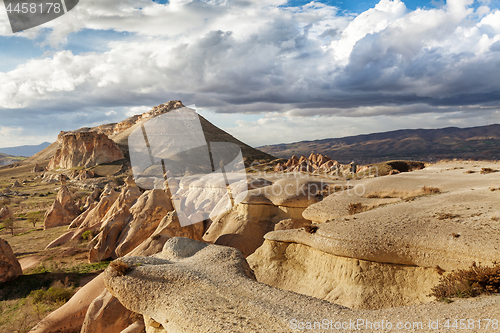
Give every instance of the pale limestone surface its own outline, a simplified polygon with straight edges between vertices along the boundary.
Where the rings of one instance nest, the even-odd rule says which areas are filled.
[[[339,194],[335,193],[321,201],[308,207],[303,213],[304,217],[318,223],[316,231],[311,233],[303,229],[271,232],[265,235],[266,243],[247,259],[259,281],[277,287],[317,297],[354,308],[380,308],[406,305],[429,301],[428,295],[439,280],[438,270],[449,271],[470,268],[473,262],[490,265],[500,258],[500,221],[494,217],[499,213],[500,192],[491,190],[499,179],[497,174],[463,173],[473,168],[478,172],[483,166],[498,170],[499,164],[474,162],[475,167],[466,163],[460,164],[454,163],[434,165],[422,170],[386,177],[359,180],[351,183],[353,190]],[[395,190],[402,192],[418,191],[423,185],[438,187],[443,193],[421,196],[409,201],[396,198],[386,199],[373,199],[356,196],[354,190],[361,185],[365,187],[365,194]],[[348,204],[358,202],[370,207],[383,203],[388,201],[370,211],[349,215],[347,209]]]
[[[259,282],[278,288],[311,296],[355,309],[378,309],[404,306],[431,301],[435,298],[429,296],[433,287],[438,284],[441,277],[436,269],[423,267],[374,262],[332,255],[301,244],[266,240],[262,246],[247,259]]]
[[[324,320],[348,324],[346,331],[374,332],[373,323],[390,321],[394,326],[400,323],[422,322],[422,329],[407,329],[403,332],[448,332],[443,328],[444,318],[497,318],[500,311],[500,296],[482,298],[460,301],[450,304],[441,304],[431,303],[422,305],[373,311],[351,309],[315,298],[271,287],[256,281],[243,256],[238,250],[232,248],[207,244],[184,238],[172,238],[165,245],[162,253],[151,257],[127,257],[120,260],[128,265],[129,271],[122,275],[110,266],[104,273],[106,287],[126,308],[145,315],[147,332],[189,333],[226,332],[294,332],[293,325],[300,322],[312,332],[325,332],[318,326],[314,329],[314,322],[322,323]],[[429,321],[440,321],[440,329],[434,330],[428,328]],[[484,332],[484,328],[467,330],[471,332]],[[349,321],[360,326],[349,329]],[[372,327],[367,326],[366,321],[372,322]],[[361,325],[357,320],[363,320],[365,324]]]

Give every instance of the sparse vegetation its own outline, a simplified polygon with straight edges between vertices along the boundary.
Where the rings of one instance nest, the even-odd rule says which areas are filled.
[[[46,289],[39,289],[31,292],[30,295],[34,304],[43,303],[51,305],[61,305],[65,303],[73,296],[74,292],[74,287],[70,285],[67,285],[67,282],[63,284],[62,282],[56,280],[50,288]]]
[[[318,226],[312,225],[306,225],[304,228],[306,232],[310,233],[311,234],[316,233],[317,229],[318,231]]]
[[[14,236],[14,230],[16,226],[15,221],[13,218],[8,218],[4,220],[3,225],[6,229],[10,230],[12,236],[13,234]]]
[[[442,193],[440,189],[436,187],[431,187],[423,186],[421,189],[408,191],[392,189],[393,190],[378,191],[372,192],[366,195],[367,198],[399,198],[405,200],[411,200],[417,197],[427,195],[433,194],[437,194]]]
[[[85,240],[90,241],[94,236],[92,231],[91,230],[87,230],[89,231],[85,231],[82,235],[82,238]]]
[[[459,214],[445,213],[438,213],[437,212],[436,217],[438,220],[452,219],[460,217],[460,215]]]
[[[474,262],[469,270],[459,270],[441,278],[440,283],[432,289],[431,296],[441,299],[456,297],[460,298],[467,297],[475,297],[483,294],[500,293],[500,263],[490,267],[478,265]]]
[[[131,269],[127,264],[120,260],[115,260],[108,266],[112,267],[115,271],[117,276],[123,276],[127,274]]]
[[[358,203],[350,203],[348,206],[348,211],[350,215],[352,215],[369,210],[369,207],[365,205],[364,205],[360,202],[356,202]]]
[[[481,169],[480,173],[483,174],[487,174],[496,172],[499,170],[495,170],[491,168],[481,168]]]
[[[35,229],[37,223],[42,222],[43,222],[44,218],[45,211],[38,211],[34,212],[28,212],[26,216],[28,222],[32,224]]]
[[[423,186],[421,191],[425,194],[437,194],[441,193],[441,190],[439,188],[435,187],[433,187]]]

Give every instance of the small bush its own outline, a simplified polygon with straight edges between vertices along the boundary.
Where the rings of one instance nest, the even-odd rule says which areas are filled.
[[[304,227],[305,231],[311,234],[316,233],[317,229],[318,231],[318,226],[310,225],[308,225]]]
[[[38,222],[43,222],[44,218],[45,211],[38,211],[34,212],[28,212],[26,215],[28,223],[29,222],[35,227]]]
[[[480,172],[482,174],[487,174],[496,172],[499,170],[495,170],[490,168],[482,168]]]
[[[112,264],[108,265],[115,270],[117,276],[123,276],[127,274],[131,269],[127,264],[120,260],[116,260],[110,263]]]
[[[475,297],[483,294],[500,293],[500,264],[496,264],[491,267],[487,267],[478,265],[474,262],[469,270],[459,270],[448,275],[440,279],[440,282],[437,286],[433,287],[431,295],[438,299],[442,298],[459,297]]]
[[[91,230],[87,230],[89,231],[85,231],[82,235],[82,238],[85,240],[90,241],[94,236],[92,231]]]
[[[399,198],[405,200],[411,200],[417,197],[429,194],[437,194],[441,193],[440,189],[435,187],[427,187],[425,186],[420,189],[408,191],[404,190],[399,190],[395,189],[382,191],[377,191],[369,193],[366,197],[369,198]]]
[[[51,287],[46,290],[42,289],[36,290],[31,292],[30,295],[32,298],[33,304],[45,303],[46,304],[64,304],[73,296],[74,292],[74,288],[65,286],[60,282],[56,282]]]
[[[436,217],[438,220],[452,219],[460,217],[460,215],[459,214],[443,213],[438,213],[437,212]]]
[[[437,194],[441,193],[441,190],[439,188],[435,187],[431,187],[423,186],[422,188],[422,192],[426,194]]]
[[[12,218],[8,218],[4,220],[3,224],[4,228],[9,229],[11,233],[12,237],[14,234],[14,230],[16,227],[15,219],[14,221]]]
[[[364,205],[360,202],[356,202],[358,203],[350,203],[348,206],[348,211],[350,215],[353,215],[362,212],[366,211],[369,209],[368,206]]]

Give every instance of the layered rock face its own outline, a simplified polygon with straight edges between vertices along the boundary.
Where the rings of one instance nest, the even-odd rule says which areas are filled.
[[[239,249],[247,257],[263,244],[265,234],[274,230],[278,224],[278,229],[295,228],[310,224],[308,220],[303,218],[302,213],[308,206],[322,200],[322,192],[327,183],[308,179],[292,178],[284,178],[265,186],[248,191],[244,200],[228,211],[216,217],[203,237],[205,241],[221,245],[231,246]]]
[[[276,231],[265,234],[265,244],[247,258],[259,281],[280,288],[313,296],[354,308],[373,309],[396,307],[432,301],[429,295],[433,286],[437,285],[442,272],[470,268],[473,262],[491,265],[500,257],[498,222],[491,218],[498,197],[489,190],[488,185],[491,181],[485,177],[471,176],[460,170],[442,170],[438,166],[395,176],[361,180],[356,184],[364,189],[364,196],[332,194],[322,201],[309,206],[303,213],[304,217],[316,223],[316,229]],[[431,184],[440,189],[440,194],[428,194],[409,199],[403,199],[421,186]],[[348,207],[353,204],[374,208],[363,212],[350,211]],[[394,198],[379,199],[386,196]]]
[[[257,282],[242,254],[234,248],[212,245],[184,238],[172,238],[165,245],[161,253],[151,257],[128,257],[117,260],[108,267],[104,273],[105,286],[127,309],[144,315],[147,332],[163,333],[170,332],[188,332],[192,333],[223,332],[294,332],[300,329],[312,332],[324,332],[328,330],[371,332],[378,330],[373,327],[381,326],[381,320],[389,321],[393,330],[399,321],[403,324],[424,321],[421,331],[446,332],[447,329],[425,330],[428,326],[428,320],[444,322],[446,318],[465,315],[472,319],[476,316],[497,314],[500,308],[500,296],[490,301],[477,300],[471,305],[462,307],[456,304],[434,304],[430,307],[424,305],[375,311],[354,310],[315,298],[279,289]],[[419,321],[415,318],[426,318]]]
[[[2,283],[13,279],[22,274],[22,270],[20,265],[11,248],[7,241],[0,238],[0,283]]]
[[[113,206],[108,215],[103,218],[101,230],[93,241],[95,245],[91,248],[88,259],[92,262],[96,262],[110,257],[115,258],[125,255],[141,244],[146,239],[151,236],[167,213],[173,210],[170,202],[164,191],[158,190],[154,190],[148,191],[141,195],[137,187],[125,189]]]
[[[99,164],[110,163],[124,158],[123,154],[116,144],[105,135],[95,132],[78,132],[76,133],[65,133],[60,139],[61,145],[49,163],[48,169],[62,168],[67,169],[78,167],[91,167]]]
[[[62,185],[53,204],[47,212],[46,211],[44,222],[44,228],[47,229],[69,224],[81,213],[79,208],[75,204],[71,194],[66,186]]]

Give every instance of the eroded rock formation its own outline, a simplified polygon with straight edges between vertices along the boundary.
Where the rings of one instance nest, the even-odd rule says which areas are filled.
[[[294,155],[286,162],[277,164],[273,170],[277,172],[300,172],[321,174],[326,175],[345,176],[354,172],[358,172],[358,167],[352,163],[345,165],[333,160],[328,156],[320,154],[311,153],[309,157],[302,156],[298,158]]]
[[[8,242],[0,238],[0,283],[2,283],[13,279],[20,275],[22,275],[22,271],[21,267]]]
[[[116,144],[104,134],[100,134],[96,132],[78,132],[76,133],[65,133],[60,137],[61,145],[49,163],[48,169],[55,169],[59,168],[68,169],[78,167],[91,167],[99,164],[110,163],[124,158],[123,154]]]
[[[53,204],[50,208],[45,214],[44,223],[44,228],[47,229],[55,227],[69,224],[81,213],[79,209],[75,204],[71,194],[67,187],[64,185],[62,185]]]
[[[456,172],[448,177],[433,166],[410,174],[400,174],[397,182],[388,177],[359,180],[356,186],[364,189],[356,195],[354,190],[349,193],[333,194],[322,201],[311,205],[303,212],[303,216],[316,224],[314,228],[270,232],[265,235],[265,244],[247,258],[259,281],[280,288],[313,296],[354,308],[375,309],[402,306],[432,301],[428,296],[443,272],[470,268],[473,262],[491,265],[500,257],[498,224],[483,208],[494,207],[496,198],[486,186],[488,180],[464,176],[463,171]],[[435,186],[427,193],[422,191],[422,180]],[[349,209],[349,205],[367,209],[358,211]],[[470,191],[472,186],[480,186],[478,190]],[[482,213],[471,213],[475,209]]]
[[[390,321],[393,329],[399,321],[413,323],[418,318],[425,318],[425,325],[428,320],[439,321],[465,314],[470,316],[485,315],[494,315],[500,308],[500,296],[492,301],[476,300],[473,305],[461,307],[454,304],[435,304],[431,307],[424,305],[375,311],[354,310],[315,298],[279,289],[257,282],[242,254],[234,248],[212,245],[185,238],[172,238],[165,245],[162,252],[152,257],[128,257],[120,259],[108,267],[104,273],[105,286],[127,309],[145,315],[146,331],[159,333],[174,332],[207,333],[212,332],[292,332],[298,329],[299,325],[311,332],[323,332],[327,330],[341,330],[344,324],[344,331],[374,332],[374,321],[380,326],[381,320]],[[443,329],[436,332],[447,331]]]
[[[217,216],[203,237],[205,241],[221,245],[232,246],[239,249],[246,256],[252,253],[263,243],[265,234],[274,230],[277,224],[279,229],[287,229],[294,225],[301,226],[311,223],[302,217],[303,211],[310,205],[322,200],[322,192],[327,183],[302,178],[283,178],[270,185],[248,191],[244,200],[228,211]],[[282,221],[292,219],[292,222],[282,222]]]

